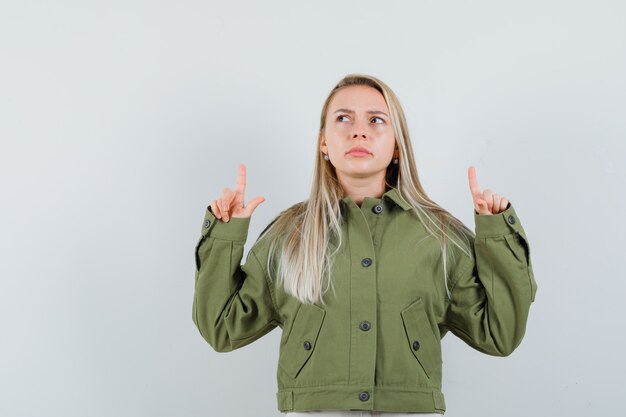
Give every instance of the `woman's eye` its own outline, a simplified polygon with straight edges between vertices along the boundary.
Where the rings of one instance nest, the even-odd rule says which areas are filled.
[[[370,120],[373,121],[378,120],[378,122],[373,122],[376,124],[378,124],[385,123],[384,119],[383,119],[379,117],[374,117]],[[342,118],[347,117],[346,115],[340,115],[337,117],[337,121],[343,121]]]

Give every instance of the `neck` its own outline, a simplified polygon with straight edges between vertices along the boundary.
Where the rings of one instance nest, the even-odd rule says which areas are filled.
[[[383,182],[364,182],[354,181],[340,182],[344,191],[346,196],[350,196],[355,203],[360,207],[365,197],[380,198],[385,192],[387,188],[383,178]]]

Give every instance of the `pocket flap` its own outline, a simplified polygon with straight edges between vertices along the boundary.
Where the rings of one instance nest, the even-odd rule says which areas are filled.
[[[441,353],[440,342],[435,336],[430,326],[421,297],[400,312],[401,314],[408,342],[409,348],[414,356],[423,368],[426,375],[430,378],[433,372],[441,363]]]
[[[292,378],[296,378],[307,361],[315,348],[320,330],[325,316],[326,311],[317,305],[311,304],[302,304],[298,310],[286,342],[281,348],[283,352],[280,359],[279,364]]]

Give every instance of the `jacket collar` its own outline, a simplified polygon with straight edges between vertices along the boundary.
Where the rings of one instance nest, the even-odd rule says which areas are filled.
[[[405,211],[410,209],[411,205],[403,199],[399,192],[397,188],[392,187],[383,194],[382,199],[386,199],[402,208]],[[348,202],[353,200],[349,195],[341,199],[341,202],[347,205],[350,203]]]

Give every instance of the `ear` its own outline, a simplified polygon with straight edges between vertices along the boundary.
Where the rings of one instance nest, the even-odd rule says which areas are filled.
[[[327,153],[327,147],[325,137],[326,136],[322,135],[320,141],[320,149],[323,153]]]

